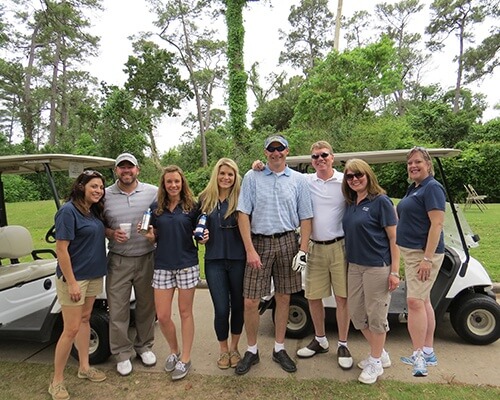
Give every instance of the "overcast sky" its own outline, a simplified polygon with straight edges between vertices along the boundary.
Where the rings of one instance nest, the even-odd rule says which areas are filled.
[[[156,31],[152,24],[154,16],[149,13],[145,0],[104,0],[105,11],[95,17],[95,25],[93,33],[101,37],[101,49],[99,58],[89,64],[88,68],[92,74],[109,84],[123,85],[126,77],[122,71],[128,56],[132,54],[132,48],[128,37],[143,31]],[[289,24],[287,19],[292,5],[300,4],[300,0],[272,0],[273,8],[263,2],[249,2],[244,11],[245,35],[245,62],[247,69],[255,62],[259,62],[261,78],[272,72],[282,71],[283,67],[277,67],[279,55],[285,44],[278,39],[278,29],[289,30]],[[424,83],[439,83],[444,88],[453,88],[456,77],[456,65],[452,63],[450,54],[454,54],[458,45],[455,40],[450,40],[446,54],[433,60],[424,79]],[[183,118],[168,118],[160,125],[157,137],[157,145],[162,152],[180,143],[180,135],[186,130],[179,124]],[[500,96],[498,92],[498,81],[491,77],[470,89],[487,94],[487,100],[491,106],[500,102]],[[366,10],[373,14],[374,5],[383,1],[367,0],[344,0],[343,13],[346,17],[352,16],[355,11]],[[413,30],[422,34],[428,20],[415,21]],[[489,108],[485,120],[499,116],[499,112]],[[329,0],[331,14],[336,14],[337,0]],[[251,109],[253,102],[250,92],[248,98]],[[385,0],[386,3],[396,3],[397,1]],[[341,51],[345,44],[341,41]],[[431,0],[425,0],[427,5]]]

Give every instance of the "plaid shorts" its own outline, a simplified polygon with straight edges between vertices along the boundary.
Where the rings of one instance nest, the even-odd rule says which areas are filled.
[[[153,276],[152,285],[154,289],[170,289],[174,288],[185,289],[190,289],[196,287],[200,279],[200,273],[199,265],[194,266],[181,269],[171,270],[155,269]]]
[[[273,279],[275,291],[278,293],[289,294],[301,291],[301,274],[293,271],[291,267],[293,258],[297,254],[299,247],[297,235],[294,231],[278,238],[268,238],[260,236],[253,236],[252,240],[256,251],[260,256],[263,268],[259,269],[252,268],[247,265],[245,270],[243,294],[245,298],[256,299],[269,295],[271,291],[271,276]]]

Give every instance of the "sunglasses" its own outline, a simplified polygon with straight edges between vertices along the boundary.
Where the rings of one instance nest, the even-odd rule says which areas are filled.
[[[276,146],[271,146],[271,145],[266,148],[267,151],[271,153],[273,153],[275,151],[281,152],[285,150],[287,148],[286,146],[281,144],[282,145]]]
[[[344,177],[347,181],[351,181],[355,178],[359,180],[360,179],[364,176],[365,176],[365,174],[361,172],[356,172],[358,173],[350,173],[344,174]]]
[[[319,159],[319,157],[323,157],[321,158],[326,159],[329,155],[330,157],[330,153],[326,152],[324,152],[320,154],[313,154],[312,153],[311,158],[315,160]]]
[[[93,170],[86,170],[82,172],[86,176],[93,176],[97,177],[102,178],[103,176],[100,172]]]

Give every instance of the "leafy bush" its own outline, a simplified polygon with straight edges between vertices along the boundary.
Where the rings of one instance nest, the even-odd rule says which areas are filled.
[[[5,175],[3,179],[5,195],[5,201],[8,203],[21,202],[39,200],[40,198],[40,193],[30,180],[24,178],[18,175]]]

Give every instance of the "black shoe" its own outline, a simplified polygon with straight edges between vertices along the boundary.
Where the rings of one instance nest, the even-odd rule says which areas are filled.
[[[248,351],[246,351],[243,358],[239,361],[235,369],[235,373],[239,375],[243,375],[247,373],[251,368],[255,364],[259,363],[260,360],[258,351],[254,354]]]
[[[287,352],[283,349],[278,352],[273,351],[272,357],[273,361],[274,361],[280,364],[281,368],[287,372],[295,372],[297,369],[295,362],[288,356]]]
[[[345,370],[348,370],[352,368],[353,364],[353,359],[349,350],[346,346],[340,345],[338,348],[337,353],[337,357],[338,363],[341,368]]]
[[[327,341],[326,348],[321,346],[319,342],[314,337],[311,342],[305,347],[302,348],[297,351],[297,356],[300,358],[308,358],[312,357],[317,354],[321,353],[325,353],[329,351],[328,343]]]

